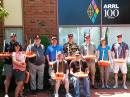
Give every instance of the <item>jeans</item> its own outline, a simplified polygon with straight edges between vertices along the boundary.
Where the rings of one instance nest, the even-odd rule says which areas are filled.
[[[74,93],[75,91],[74,96],[75,97],[80,97],[80,82],[83,82],[83,95],[86,97],[90,97],[90,82],[88,77],[83,78],[81,79],[74,77],[72,77],[73,84],[74,88]]]

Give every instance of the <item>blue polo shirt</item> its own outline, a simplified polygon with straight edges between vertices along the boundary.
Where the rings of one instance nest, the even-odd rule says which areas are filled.
[[[56,52],[60,51],[63,52],[63,46],[59,45],[55,45],[55,46],[50,45],[47,47],[46,54],[47,55],[49,56],[49,60],[51,61],[55,61],[56,59]]]

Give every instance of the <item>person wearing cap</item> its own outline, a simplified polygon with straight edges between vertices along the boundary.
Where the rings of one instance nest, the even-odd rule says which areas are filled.
[[[101,42],[97,49],[97,57],[98,61],[102,60],[109,61],[110,59],[110,45],[109,47],[106,43],[105,37],[102,37],[100,42]],[[110,88],[108,84],[109,74],[109,67],[111,66],[104,66],[106,67],[103,66],[98,67],[100,68],[100,75],[102,86],[102,88]]]
[[[11,57],[6,57],[4,60],[4,68],[3,66],[4,70],[4,73],[6,77],[5,78],[4,84],[5,86],[5,97],[10,97],[8,95],[8,91],[12,77],[13,73],[12,75],[12,57],[10,56]],[[11,53],[15,51],[15,46],[13,45],[17,43],[20,44],[16,41],[17,39],[17,37],[15,33],[11,33],[10,36],[10,42],[5,44],[5,51],[3,52],[7,52]]]
[[[96,55],[96,47],[94,43],[92,41],[91,43],[90,33],[87,33],[85,37],[85,43],[82,44],[80,48],[80,51],[82,56],[91,55]],[[89,71],[90,71],[91,78],[92,84],[91,82],[92,85],[91,86],[94,90],[96,88],[95,83],[95,74],[96,70],[95,63],[95,59],[88,59],[90,60],[86,60],[88,64]]]
[[[73,56],[77,50],[78,51],[79,51],[79,47],[78,46],[74,41],[73,34],[68,34],[68,42],[64,44],[63,48],[65,56]]]
[[[24,53],[20,51],[20,47],[22,47],[17,43],[15,43],[15,52],[12,53],[12,59],[13,69],[13,73],[15,80],[17,87],[16,85],[15,93],[15,97],[19,97],[21,94],[21,92],[24,86],[25,75],[26,65],[26,61],[25,63],[26,58],[25,54],[22,54]]]
[[[35,57],[29,58],[29,65],[30,79],[30,87],[33,94],[33,95],[37,95],[37,91],[42,91],[43,89],[43,85],[44,85],[43,81],[44,75],[45,59],[45,53],[44,55],[45,49],[45,48],[43,44],[41,44],[41,40],[39,36],[40,35],[36,35],[34,38],[34,42],[31,46],[31,51],[35,53],[36,55]]]
[[[59,97],[58,93],[61,82],[65,83],[64,84],[64,86],[66,90],[66,97],[72,97],[70,93],[69,92],[69,78],[68,80],[69,68],[67,63],[68,62],[64,60],[63,57],[63,53],[60,51],[58,51],[57,54],[57,59],[53,64],[53,69],[51,75],[53,79],[55,75],[55,74],[59,72],[64,74],[64,75],[63,79],[59,80],[55,80],[55,92],[54,97]]]
[[[63,46],[59,45],[58,42],[57,37],[53,36],[51,39],[51,44],[47,47],[46,51],[46,55],[47,61],[49,65],[49,69],[48,73],[49,71],[49,76],[51,76],[52,68],[52,64],[49,64],[52,62],[57,60],[56,56],[57,58],[57,52],[59,51],[63,52]]]
[[[90,84],[89,77],[87,76],[82,78],[78,78],[74,76],[71,77],[73,83],[74,89],[74,97],[80,97],[80,82],[83,82],[83,91],[84,89],[83,95],[86,97],[90,97]],[[88,66],[87,67],[87,62],[86,61],[81,59],[81,56],[79,51],[76,51],[75,54],[76,59],[71,61],[70,64],[70,74],[73,75],[75,73],[79,72],[83,72],[87,74],[89,73]]]
[[[112,50],[111,48],[113,61],[114,63],[113,62],[114,66],[113,71],[114,72],[115,86],[114,84],[113,88],[118,88],[118,73],[120,69],[122,73],[123,83],[123,87],[124,89],[128,89],[126,85],[126,81],[127,67],[127,63],[126,63],[128,58],[129,48],[127,43],[123,42],[122,38],[122,34],[118,34],[117,37],[117,43],[114,43],[112,46]],[[122,63],[118,63],[114,61],[116,59],[122,59],[125,61]]]

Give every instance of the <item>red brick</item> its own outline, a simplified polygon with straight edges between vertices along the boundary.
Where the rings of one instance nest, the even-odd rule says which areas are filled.
[[[23,0],[23,5],[24,11],[23,9],[24,28],[24,32],[27,37],[28,37],[32,36],[31,37],[36,34],[42,35],[53,36],[51,35],[56,35],[58,34],[57,25],[57,10],[56,6],[57,4],[57,0]],[[39,33],[36,33],[37,32]]]
[[[58,34],[57,17],[57,0],[23,0],[23,20],[24,36],[25,38],[23,39],[27,39],[34,36],[35,34],[44,35],[51,37],[52,35],[56,35]],[[3,31],[4,33],[4,28],[3,23],[0,22],[0,44],[4,43],[3,42],[4,35]]]

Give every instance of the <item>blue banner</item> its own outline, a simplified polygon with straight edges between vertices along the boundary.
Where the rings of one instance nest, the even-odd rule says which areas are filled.
[[[101,0],[58,0],[58,21],[59,25],[99,25],[100,23],[101,14],[100,7]]]
[[[101,1],[102,1],[102,23],[103,25],[116,24],[130,24],[130,14],[129,10],[130,8],[130,4],[129,0],[63,0],[58,0],[58,24],[61,25],[101,25]]]

